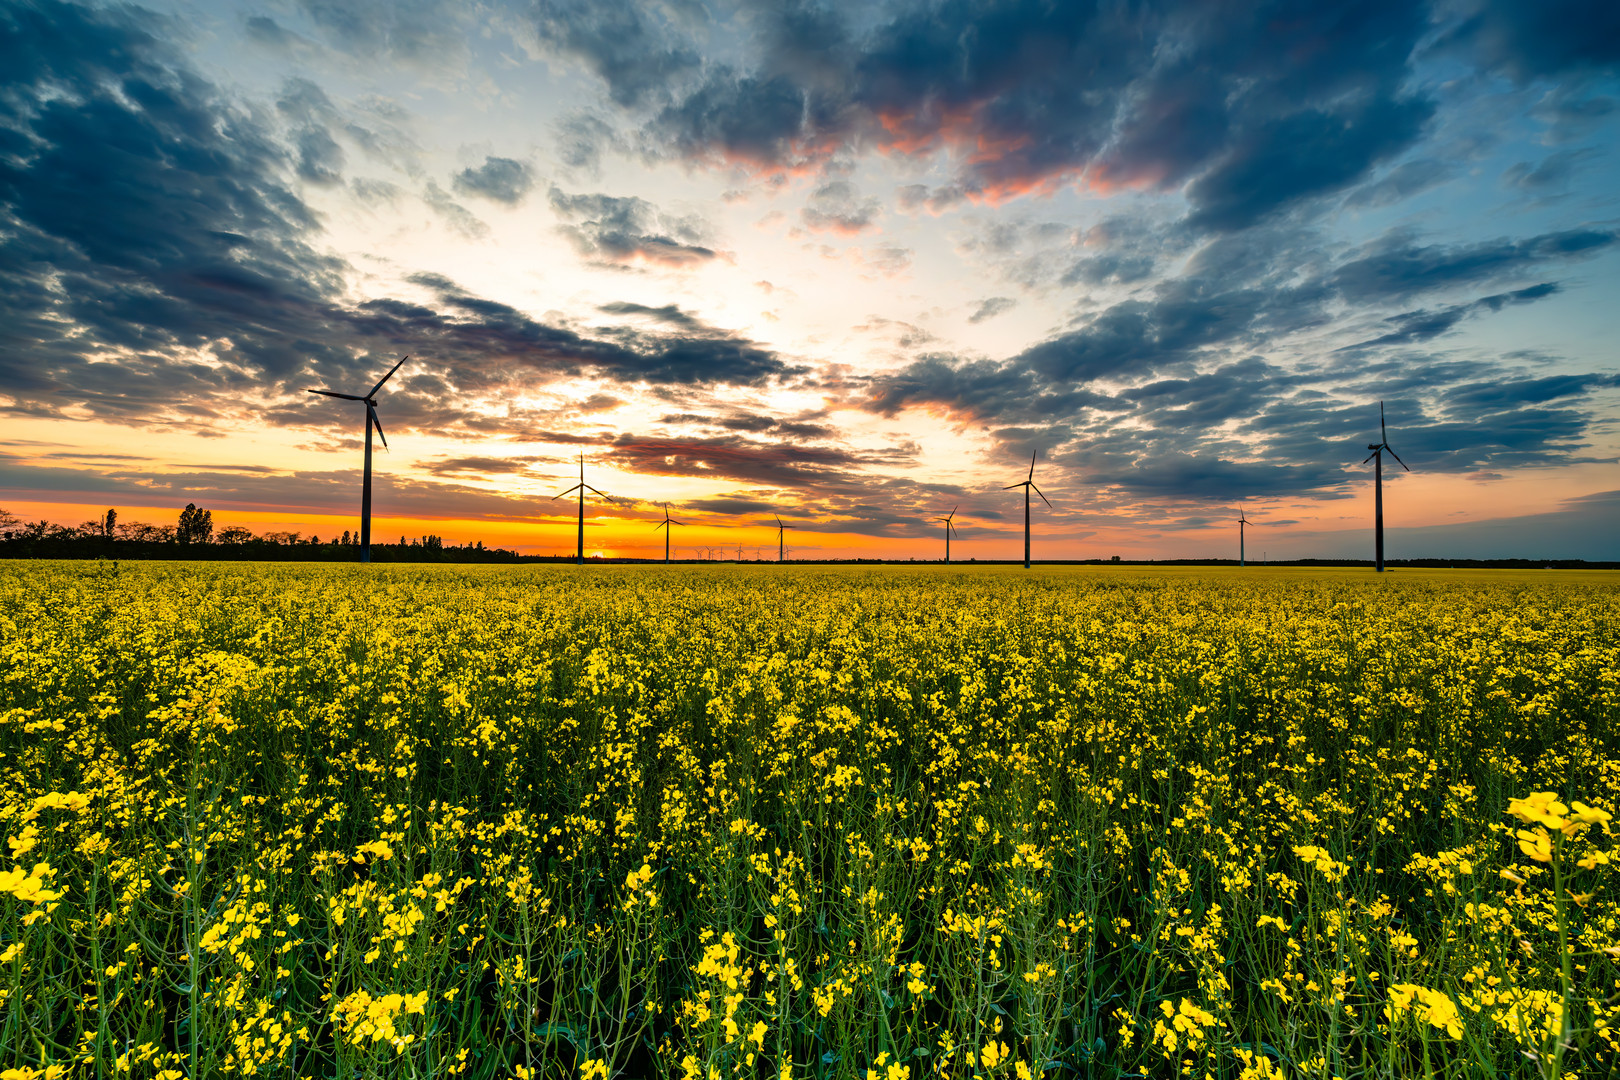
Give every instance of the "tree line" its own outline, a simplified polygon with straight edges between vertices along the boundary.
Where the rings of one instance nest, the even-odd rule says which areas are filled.
[[[346,530],[330,539],[288,531],[254,532],[237,524],[215,529],[211,512],[188,502],[174,527],[121,521],[115,509],[73,528],[44,521],[26,522],[0,507],[0,557],[77,559],[94,558],[301,561],[359,561],[359,533]],[[448,562],[515,562],[525,558],[512,550],[487,547],[480,541],[465,545],[446,544],[441,536],[430,534],[412,539],[401,536],[397,543],[373,541],[371,561]]]

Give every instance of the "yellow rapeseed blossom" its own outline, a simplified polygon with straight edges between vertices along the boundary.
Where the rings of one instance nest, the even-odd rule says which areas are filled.
[[[51,564],[4,561],[0,570],[0,1015],[9,1075],[157,1077],[314,1075],[796,1077],[838,1074],[884,1080],[1026,1080],[1070,1074],[1266,1080],[1374,1061],[1391,1079],[1500,1070],[1599,1077],[1620,1054],[1613,960],[1620,952],[1610,796],[1620,772],[1620,577],[1600,571],[1366,573],[1361,570],[750,566]]]

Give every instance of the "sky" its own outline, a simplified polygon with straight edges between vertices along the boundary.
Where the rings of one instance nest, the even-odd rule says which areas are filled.
[[[1565,0],[1299,2],[943,0],[931,3],[665,0],[222,0],[107,5],[0,1],[0,508],[72,526],[116,507],[122,520],[170,524],[192,502],[222,525],[332,537],[358,526],[364,409],[307,389],[361,394],[408,355],[378,396],[373,538],[433,534],[542,554],[572,551],[577,473],[614,500],[587,503],[586,552],[661,557],[664,505],[675,519],[673,552],[775,557],[779,514],[791,557],[939,558],[954,510],[953,559],[1021,557],[1024,479],[1035,456],[1035,558],[1235,557],[1245,512],[1249,558],[1372,557],[1373,464],[1382,401],[1395,460],[1383,460],[1389,557],[1620,558],[1620,4]]]

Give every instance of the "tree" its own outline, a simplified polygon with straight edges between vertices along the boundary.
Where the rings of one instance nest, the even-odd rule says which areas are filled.
[[[207,543],[211,540],[213,529],[211,518],[211,511],[198,509],[194,504],[189,503],[181,513],[175,539],[182,543]]]
[[[9,535],[11,531],[15,529],[23,523],[13,514],[4,508],[0,508],[0,535]]]
[[[240,544],[255,539],[251,531],[241,526],[232,526],[221,528],[215,537],[215,541],[222,544]]]
[[[106,512],[101,523],[101,536],[109,538],[113,536],[117,521],[117,510],[110,508]]]

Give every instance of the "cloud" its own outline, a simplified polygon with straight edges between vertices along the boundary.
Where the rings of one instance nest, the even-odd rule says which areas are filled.
[[[1538,193],[1550,188],[1566,187],[1581,162],[1596,155],[1597,151],[1592,147],[1554,152],[1538,162],[1522,161],[1508,168],[1503,175],[1503,182],[1512,187]]]
[[[360,58],[399,61],[423,70],[463,66],[468,56],[467,44],[474,14],[474,6],[449,0],[295,0],[296,6],[310,22],[316,34],[330,47]],[[262,25],[259,34],[272,40],[280,37]]]
[[[631,0],[542,0],[533,7],[533,27],[541,41],[579,60],[605,83],[613,103],[625,107],[638,107],[667,98],[672,84],[701,66],[701,59],[679,30],[656,6],[636,3]]]
[[[429,181],[423,193],[423,201],[445,221],[448,226],[468,239],[477,240],[486,238],[490,232],[489,226],[470,211],[455,201],[434,181]]]
[[[579,4],[548,7],[546,40],[557,50],[585,58],[603,78],[611,100],[639,123],[650,147],[696,162],[778,178],[818,171],[863,151],[950,162],[955,174],[943,185],[904,185],[897,194],[901,209],[939,212],[968,201],[990,204],[1072,183],[1108,192],[1123,187],[1189,191],[1196,222],[1213,229],[1238,228],[1359,181],[1414,141],[1430,112],[1426,102],[1406,95],[1412,52],[1431,26],[1422,5],[1344,0],[1277,11],[1267,8],[1219,9],[1187,2],[1126,6],[1102,3],[1051,4],[1040,0],[943,0],[935,4],[843,9],[807,3],[770,4],[750,13],[749,34],[728,58],[698,65],[678,32],[651,33],[647,9]],[[810,206],[807,220],[834,223],[846,216]]]
[[[833,232],[845,235],[854,235],[873,226],[881,207],[875,198],[862,198],[852,184],[843,180],[832,180],[817,187],[811,194],[809,202],[801,211],[801,218],[807,229],[819,232]]]
[[[1555,283],[1544,283],[1519,290],[1484,297],[1470,303],[1455,305],[1433,311],[1417,310],[1390,317],[1387,321],[1395,324],[1396,328],[1380,336],[1337,350],[1344,351],[1380,346],[1413,344],[1430,340],[1448,331],[1470,314],[1485,310],[1496,312],[1510,305],[1530,303],[1557,293],[1560,287]]]
[[[986,321],[1014,308],[1017,304],[1016,300],[1005,297],[993,297],[980,301],[973,314],[968,317],[968,322],[976,324]]]
[[[1192,212],[1188,221],[1196,227],[1223,230],[1246,228],[1267,215],[1313,196],[1338,190],[1365,176],[1371,168],[1414,144],[1433,107],[1416,99],[1376,98],[1356,106],[1304,110],[1277,117],[1238,137],[1225,157],[1186,188]]]
[[[101,466],[86,470],[36,466],[0,456],[0,498],[36,501],[93,501],[120,507],[178,508],[192,502],[217,513],[278,511],[284,513],[358,515],[361,469],[266,474],[218,470],[172,471]],[[400,476],[383,466],[373,473],[374,507],[377,514],[446,519],[554,520],[529,497],[455,483]]]
[[[719,253],[699,242],[707,239],[708,225],[697,216],[676,217],[662,213],[655,205],[638,197],[617,197],[600,194],[568,194],[553,186],[549,201],[557,216],[566,223],[561,229],[582,254],[600,263],[629,266],[649,264],[669,268],[686,268],[701,265],[715,259]]]
[[[171,44],[175,29],[158,16],[130,7],[94,8],[46,1],[0,9],[0,45],[15,60],[0,71],[0,290],[0,409],[36,416],[83,415],[134,424],[212,425],[251,404],[270,423],[308,424],[314,412],[277,402],[307,385],[368,383],[391,357],[416,352],[412,388],[390,388],[390,415],[405,426],[467,425],[476,419],[456,403],[471,394],[497,399],[513,381],[530,385],[585,374],[627,384],[765,384],[795,371],[769,350],[715,328],[614,329],[602,336],[543,322],[504,304],[468,294],[441,277],[421,276],[429,304],[387,296],[354,301],[348,264],[323,252],[320,219],[290,182],[316,160],[278,137],[278,121],[317,130],[337,112],[317,85],[294,80],[284,87],[274,111],[242,107],[197,73]],[[455,225],[477,235],[483,225],[430,181],[427,198]],[[399,193],[382,181],[355,180],[355,192],[385,200]],[[604,251],[615,251],[608,215],[593,234]],[[713,255],[677,239],[689,259]],[[384,120],[393,113],[375,102],[365,108]],[[632,203],[629,222],[651,210]],[[642,232],[642,247],[651,250],[657,238]],[[696,225],[676,221],[683,237]]]
[[[780,490],[818,490],[855,484],[851,471],[862,464],[862,459],[848,450],[826,447],[813,447],[787,443],[766,443],[733,435],[699,439],[657,439],[625,434],[615,439],[610,457],[616,466],[635,472],[658,475],[713,477],[768,486]]]
[[[1464,19],[1442,39],[1441,45],[1462,51],[1488,70],[1498,71],[1520,83],[1567,73],[1612,73],[1620,68],[1620,10],[1605,0],[1479,0],[1466,6]]]
[[[318,219],[283,180],[292,165],[288,153],[256,116],[233,107],[162,41],[167,28],[156,16],[129,8],[97,9],[45,2],[0,11],[0,38],[32,45],[5,50],[13,59],[0,74],[0,221],[8,235],[0,261],[0,385],[18,397],[46,401],[52,409],[76,399],[108,412],[136,416],[153,398],[184,399],[241,389],[251,368],[282,376],[321,352],[318,313],[342,287],[344,265],[310,245]],[[169,365],[168,356],[210,346],[227,366]],[[129,358],[111,371],[88,372],[91,357],[122,354]]]
[[[1365,398],[1386,397],[1402,425],[1402,454],[1429,471],[1461,472],[1585,461],[1600,413],[1591,395],[1612,388],[1616,377],[1597,372],[1539,379],[1512,358],[1464,360],[1410,353],[1469,318],[1552,297],[1561,287],[1546,281],[1442,306],[1396,309],[1379,331],[1339,350],[1351,356],[1277,364],[1256,353],[1289,350],[1288,341],[1302,331],[1348,335],[1357,317],[1391,304],[1489,282],[1508,281],[1605,250],[1614,234],[1589,228],[1455,245],[1429,244],[1409,232],[1394,231],[1333,261],[1316,252],[1301,263],[1298,231],[1254,230],[1209,241],[1187,262],[1184,274],[1084,317],[1080,325],[998,361],[933,354],[870,378],[862,407],[886,417],[914,407],[984,427],[1009,453],[1040,435],[1087,484],[1111,485],[1154,498],[1272,492],[1335,498],[1359,478],[1354,450],[1365,441]],[[1382,355],[1402,348],[1399,363]]]
[[[1395,204],[1431,188],[1451,178],[1456,172],[1453,164],[1432,158],[1419,158],[1398,164],[1381,177],[1354,190],[1345,201],[1347,206],[1358,208],[1376,208]]]
[[[1457,287],[1522,274],[1549,262],[1587,257],[1608,248],[1616,242],[1615,232],[1581,227],[1519,240],[1501,239],[1446,245],[1417,243],[1407,234],[1395,231],[1366,246],[1356,257],[1341,263],[1332,276],[1332,283],[1349,302],[1365,302],[1398,298],[1432,290]]]
[[[534,185],[534,177],[529,165],[509,158],[489,156],[480,167],[463,169],[454,179],[453,186],[460,193],[478,196],[508,205],[517,205]]]

